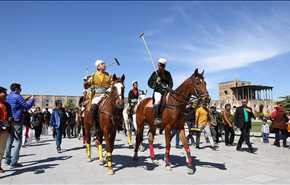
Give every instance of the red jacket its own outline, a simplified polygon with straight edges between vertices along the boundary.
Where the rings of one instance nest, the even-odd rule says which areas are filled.
[[[287,125],[288,119],[286,115],[286,113],[283,109],[282,107],[276,107],[274,112],[272,112],[271,116],[272,124],[272,128],[282,129],[285,130],[287,129]]]
[[[0,122],[8,122],[9,116],[8,108],[5,103],[1,102],[0,103]]]

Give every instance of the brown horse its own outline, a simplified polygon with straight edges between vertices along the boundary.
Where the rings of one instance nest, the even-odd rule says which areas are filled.
[[[163,108],[162,117],[162,123],[165,130],[165,140],[166,144],[165,161],[166,167],[171,170],[170,155],[170,151],[171,133],[172,129],[177,129],[181,141],[183,145],[186,152],[187,166],[189,170],[188,173],[193,174],[194,173],[191,155],[187,140],[185,135],[184,122],[184,115],[185,107],[187,102],[191,96],[195,96],[196,98],[206,100],[204,101],[209,101],[209,95],[206,86],[206,82],[204,81],[203,72],[199,74],[197,68],[194,73],[187,79],[175,90],[170,90],[164,97],[162,101]],[[136,141],[134,152],[134,159],[137,160],[138,156],[138,150],[139,146],[143,139],[144,124],[148,122],[149,128],[149,139],[148,137],[149,145],[150,157],[153,162],[157,162],[153,159],[155,158],[153,144],[154,137],[156,129],[156,126],[154,126],[154,119],[152,107],[152,98],[147,98],[140,102],[137,108],[136,117],[137,126]]]
[[[84,106],[85,106],[83,122],[84,126],[84,143],[86,143],[86,151],[87,159],[90,163],[91,159],[91,128],[93,127],[92,116],[92,108],[91,110],[92,105],[90,100],[89,93],[86,93],[85,98],[84,96],[85,100]]]
[[[110,92],[101,102],[99,106],[99,119],[100,129],[97,133],[97,142],[99,158],[99,162],[103,163],[103,155],[102,150],[103,152],[102,143],[104,138],[106,145],[106,158],[108,170],[108,174],[113,175],[112,160],[112,153],[114,148],[114,144],[116,135],[116,131],[120,129],[123,123],[123,118],[122,114],[124,106],[124,88],[125,90],[124,83],[125,77],[123,74],[121,78],[119,78],[114,75],[113,78],[113,83],[110,88]]]
[[[93,126],[92,108],[91,110],[92,105],[90,99],[91,94],[87,92],[84,98],[84,106],[85,106],[83,122],[84,124],[84,138],[86,145],[86,151],[87,159],[90,163],[91,161],[91,134]],[[116,87],[114,86],[121,86],[116,84],[118,84],[126,77],[122,76],[122,78],[117,78],[114,74],[113,76],[113,83],[111,87],[111,92],[105,96],[107,97],[102,100],[107,99],[113,95],[113,93],[116,93]],[[97,136],[96,145],[97,146],[101,149],[101,145],[99,145],[101,139],[100,138],[100,133],[97,132]],[[99,151],[99,158],[102,162],[103,159],[102,155],[102,150],[100,150]],[[120,98],[123,99],[123,94],[122,97],[118,97],[117,105],[123,102],[119,100]],[[88,88],[85,83],[85,87],[86,89]],[[99,103],[101,104],[103,101]],[[98,112],[100,113],[100,109]],[[100,118],[100,117],[101,116],[97,117]],[[98,129],[96,128],[95,128],[96,130]],[[125,92],[120,92],[123,93]],[[112,102],[114,101],[109,101]]]

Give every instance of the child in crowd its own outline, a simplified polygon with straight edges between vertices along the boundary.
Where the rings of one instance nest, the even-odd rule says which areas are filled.
[[[263,118],[263,123],[261,129],[263,139],[263,143],[269,143],[269,136],[270,130],[268,122],[267,124],[267,119],[265,118]]]

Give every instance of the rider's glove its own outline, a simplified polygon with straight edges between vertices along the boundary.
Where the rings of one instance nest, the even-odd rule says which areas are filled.
[[[161,82],[161,78],[159,77],[157,77],[156,82],[158,84],[162,83]]]

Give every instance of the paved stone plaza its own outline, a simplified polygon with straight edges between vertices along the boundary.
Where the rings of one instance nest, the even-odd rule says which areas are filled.
[[[261,143],[260,138],[251,138],[258,150],[256,154],[251,154],[245,151],[241,152],[236,152],[235,147],[225,147],[223,142],[217,151],[213,151],[207,147],[205,142],[201,145],[202,149],[198,150],[193,147],[191,149],[196,167],[196,171],[194,175],[186,175],[185,159],[183,149],[171,148],[172,160],[173,166],[172,171],[165,170],[163,160],[164,146],[163,136],[157,136],[157,142],[162,144],[155,144],[157,158],[160,162],[160,166],[155,166],[150,162],[148,149],[144,152],[140,152],[140,158],[138,162],[132,161],[133,149],[128,148],[125,136],[121,133],[117,135],[116,148],[113,153],[113,158],[115,175],[109,177],[105,168],[97,163],[96,159],[91,162],[87,162],[85,155],[85,151],[80,140],[76,139],[63,139],[63,153],[57,153],[55,149],[55,143],[50,136],[46,137],[42,137],[42,141],[38,143],[33,142],[32,145],[22,148],[20,161],[24,166],[15,170],[9,170],[9,166],[3,165],[3,169],[7,169],[6,173],[0,175],[0,184],[226,184],[290,184],[290,149],[286,148],[279,148],[266,144]],[[96,148],[93,148],[93,156],[96,157]]]

